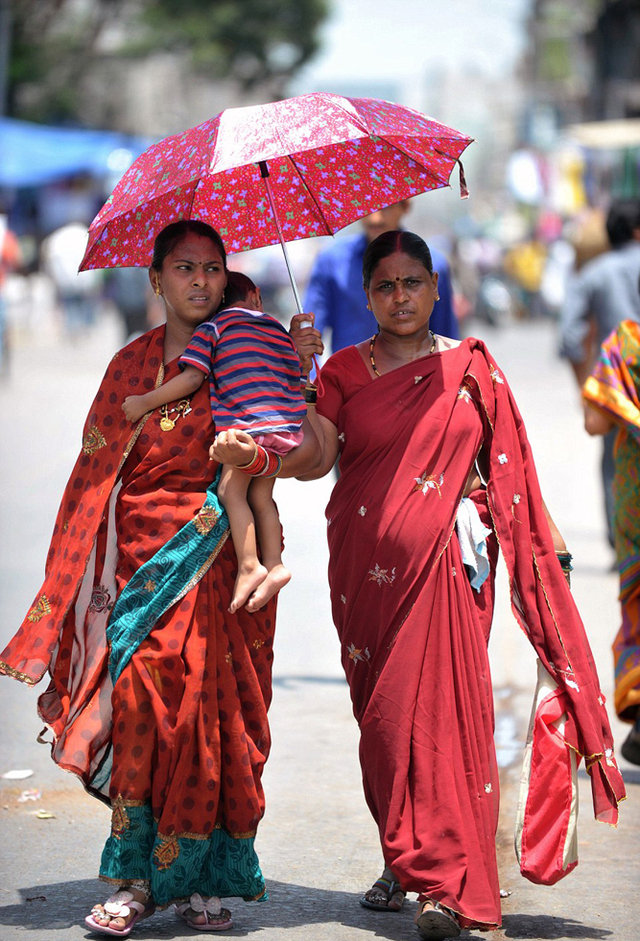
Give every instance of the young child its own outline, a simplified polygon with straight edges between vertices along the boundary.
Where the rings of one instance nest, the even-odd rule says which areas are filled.
[[[230,270],[224,296],[225,307],[197,328],[179,363],[183,373],[145,395],[127,397],[122,405],[126,418],[135,422],[152,409],[193,395],[208,374],[210,382],[210,398],[216,433],[231,429],[247,432],[257,444],[281,456],[302,443],[301,425],[307,411],[300,383],[300,364],[295,347],[285,328],[274,318],[264,313],[259,288],[245,275]],[[238,574],[230,607],[231,614],[246,603],[249,611],[257,611],[290,580],[290,573],[283,565],[281,555],[281,528],[277,508],[272,497],[274,477],[252,477],[235,467],[223,465],[217,496],[227,511],[232,537],[238,560]],[[257,449],[250,466],[260,457]],[[258,558],[257,545],[261,550],[262,563]],[[275,474],[281,464],[277,459]]]

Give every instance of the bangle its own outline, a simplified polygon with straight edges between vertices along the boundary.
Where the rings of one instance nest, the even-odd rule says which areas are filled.
[[[573,569],[572,563],[573,557],[569,551],[565,550],[560,550],[555,552],[563,572],[571,572]]]
[[[258,475],[267,479],[276,477],[282,468],[283,461],[281,456],[267,449],[264,449],[267,456],[267,464],[264,470]]]
[[[268,464],[268,452],[261,446],[256,443],[256,451],[253,458],[248,464],[241,466],[236,465],[238,470],[251,476],[261,476],[267,468]]]
[[[254,466],[258,462],[260,455],[260,449],[258,445],[254,442],[255,447],[255,451],[253,456],[251,460],[247,464],[243,465],[237,465],[237,468],[250,473]]]
[[[317,388],[312,386],[307,386],[304,390],[304,396],[306,404],[315,404],[317,400]]]

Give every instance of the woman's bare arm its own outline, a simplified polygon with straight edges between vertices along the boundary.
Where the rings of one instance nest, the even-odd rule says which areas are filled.
[[[615,422],[609,417],[599,410],[593,407],[590,403],[584,402],[584,428],[590,436],[605,435],[615,427]]]

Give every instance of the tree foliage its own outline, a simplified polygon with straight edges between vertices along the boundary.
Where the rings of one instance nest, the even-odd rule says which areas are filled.
[[[141,53],[157,47],[187,52],[196,71],[216,77],[232,77],[246,90],[263,81],[286,80],[318,50],[317,31],[328,12],[328,0],[210,0],[147,0],[141,18],[147,32],[137,46]]]
[[[100,59],[117,57],[124,61],[166,50],[182,56],[188,69],[213,79],[228,78],[246,91],[265,81],[282,94],[287,81],[318,49],[318,29],[328,12],[329,0],[83,0],[9,0],[11,33],[8,77],[7,111],[10,115],[40,121],[72,121],[76,118],[84,79]]]

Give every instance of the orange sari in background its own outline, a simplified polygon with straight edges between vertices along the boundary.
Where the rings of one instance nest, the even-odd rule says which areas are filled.
[[[379,829],[384,858],[404,890],[426,894],[458,913],[463,927],[496,927],[501,921],[495,842],[499,785],[493,738],[493,707],[487,643],[492,611],[492,583],[488,581],[477,596],[467,578],[455,529],[456,515],[468,475],[482,447],[490,468],[486,492],[473,495],[485,523],[491,520],[509,572],[513,610],[543,663],[562,689],[569,715],[564,732],[565,745],[584,756],[591,778],[596,817],[613,824],[625,789],[613,756],[609,723],[587,638],[555,553],[524,428],[507,383],[481,342],[471,339],[448,351],[432,354],[373,380],[355,346],[336,353],[323,368],[318,411],[337,426],[340,444],[340,475],[327,508],[332,610],[342,645],[342,659],[361,733],[360,754],[366,798]]]
[[[194,395],[186,412],[165,432],[155,411],[134,429],[121,415],[120,405],[127,395],[151,389],[165,378],[163,364],[164,326],[136,339],[112,359],[86,422],[82,450],[62,500],[47,561],[45,582],[21,628],[0,656],[0,671],[33,686],[49,671],[50,684],[39,700],[39,712],[53,734],[52,757],[62,768],[78,774],[87,789],[113,807],[112,830],[103,854],[100,878],[119,884],[138,879],[148,880],[158,906],[200,895],[265,897],[265,887],[252,841],[265,807],[260,777],[271,745],[266,711],[270,703],[275,600],[256,614],[228,612],[237,570],[234,551],[225,526],[219,527],[221,512],[211,485],[217,467],[207,459],[214,433],[206,383]],[[183,564],[184,575],[174,603],[137,636],[114,683],[110,677],[107,629],[114,606],[144,564],[151,573],[137,589],[142,605],[176,575],[175,566],[163,551],[182,532],[205,547],[196,571]],[[178,371],[176,360],[166,368],[167,380]]]

